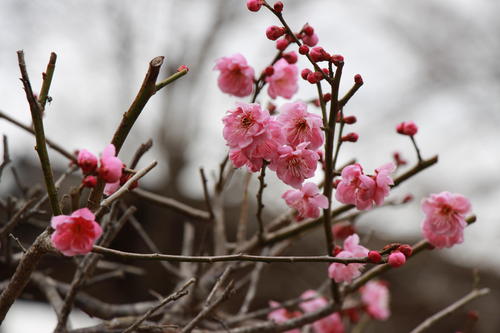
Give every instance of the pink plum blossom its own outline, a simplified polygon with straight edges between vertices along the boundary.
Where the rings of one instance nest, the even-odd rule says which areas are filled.
[[[340,202],[346,204],[353,204],[360,210],[365,210],[371,208],[376,186],[375,182],[371,177],[364,175],[363,170],[360,164],[356,163],[345,167],[342,171],[341,175],[342,179],[338,184],[336,190],[336,199]]]
[[[426,216],[422,224],[422,230],[425,237],[431,244],[438,248],[450,247],[463,242],[463,233],[464,229],[467,225],[465,218],[466,214],[471,210],[471,205],[469,200],[465,197],[459,194],[455,194],[448,192],[442,192],[438,194],[434,194],[422,201],[422,209]]]
[[[341,317],[338,312],[333,314],[314,322],[312,325],[315,333],[343,333],[344,329]],[[303,302],[298,306],[306,313],[316,311],[328,305],[328,301],[323,297],[320,296],[316,291],[312,290],[306,290],[301,296],[302,299],[311,299]]]
[[[102,232],[100,225],[96,223],[94,214],[87,208],[75,210],[70,216],[62,215],[52,217],[51,221],[51,225],[55,230],[51,236],[51,239],[53,246],[67,256],[73,256],[79,254],[85,254],[90,252],[95,242],[100,236]]]
[[[107,183],[105,186],[104,190],[104,194],[108,195],[108,196],[113,194],[115,192],[120,188],[120,181],[117,181],[113,183]]]
[[[319,155],[314,151],[307,149],[309,142],[305,142],[298,145],[295,150],[291,147],[285,145],[278,148],[278,157],[272,160],[269,166],[270,169],[276,171],[277,176],[285,183],[295,188],[300,188],[305,179],[310,178],[313,176],[317,166],[317,162],[319,159]]]
[[[344,282],[350,282],[361,274],[360,270],[364,267],[364,264],[356,263],[352,263],[345,265],[341,263],[333,263],[329,266],[328,273],[330,278],[334,279],[337,283]],[[337,254],[336,258],[343,258],[366,257],[368,254],[369,250],[363,246],[359,245],[359,237],[357,234],[353,234],[345,239],[344,243],[344,247],[342,251]]]
[[[224,126],[223,131],[223,135],[226,140],[229,147],[234,148],[244,148],[248,146],[253,142],[255,137],[264,133],[270,119],[269,111],[261,108],[259,104],[255,103],[251,104],[241,103],[237,103],[237,108],[233,110],[229,110],[228,113],[223,119]]]
[[[104,150],[101,156],[99,172],[99,176],[107,183],[113,183],[120,180],[122,174],[123,164],[120,159],[115,156],[116,154],[115,146],[113,144],[109,144]]]
[[[272,320],[277,323],[282,323],[292,318],[298,317],[302,314],[301,313],[297,311],[290,311],[285,308],[280,308],[273,311],[268,314],[268,319]],[[270,301],[269,304],[271,307],[275,308],[280,306],[280,304],[274,301]],[[301,330],[297,328],[298,329],[294,329],[286,331],[284,332],[286,333],[299,333],[302,331]]]
[[[274,99],[279,96],[289,99],[297,92],[298,88],[298,69],[297,65],[293,64],[289,64],[286,60],[282,58],[275,63],[273,67],[274,71],[273,75],[266,77],[266,82],[269,84],[268,91],[269,96]]]
[[[388,196],[390,191],[390,187],[394,184],[393,180],[390,175],[396,169],[395,165],[391,162],[384,165],[376,169],[374,178],[375,182],[375,191],[373,199],[376,205],[382,205],[384,201],[384,198]]]
[[[303,184],[300,190],[287,190],[281,197],[286,200],[287,205],[297,210],[298,214],[296,219],[300,221],[305,218],[316,218],[320,216],[322,208],[326,209],[328,206],[328,202],[327,197],[320,193],[316,184],[310,182]]]
[[[389,302],[389,290],[386,285],[386,284],[380,281],[370,281],[360,289],[362,302],[365,304],[367,313],[377,320],[384,320],[388,319],[390,315]]]
[[[307,112],[307,105],[301,101],[293,103],[286,103],[279,109],[280,113],[278,117],[278,120],[281,124],[286,139],[291,146],[296,146],[301,143],[306,142],[310,142],[309,149],[315,150],[322,146],[324,141],[324,135],[321,127],[323,126],[321,116]]]
[[[389,194],[390,190],[390,186],[394,184],[393,180],[390,175],[395,169],[394,163],[388,163],[380,167],[375,170],[375,175],[371,176],[365,175],[361,166],[358,163],[348,166],[343,169],[341,174],[342,178],[337,186],[336,199],[345,204],[353,204],[360,210],[366,210],[372,208],[373,204],[378,205],[383,204],[384,200]]]
[[[250,95],[253,89],[254,69],[248,65],[244,56],[238,53],[228,57],[224,57],[217,59],[214,69],[219,70],[220,74],[218,78],[218,87],[225,93],[239,97],[244,97]]]
[[[81,149],[78,154],[77,161],[78,166],[81,168],[84,174],[89,174],[95,171],[96,170],[98,161],[96,156],[87,150],[85,149]]]

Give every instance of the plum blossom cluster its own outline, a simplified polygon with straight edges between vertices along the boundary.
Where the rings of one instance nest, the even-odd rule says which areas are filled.
[[[341,180],[337,182],[336,193],[336,199],[340,202],[346,204],[354,204],[358,210],[366,210],[372,208],[374,204],[379,206],[384,203],[384,198],[388,196],[390,191],[390,186],[394,184],[391,174],[395,169],[394,163],[388,163],[376,169],[374,175],[365,175],[362,166],[357,163],[343,168],[341,175]]]
[[[131,174],[124,171],[125,166],[120,159],[116,157],[116,150],[114,144],[108,144],[102,152],[99,164],[97,157],[86,149],[82,149],[78,152],[77,163],[85,176],[82,183],[85,187],[95,187],[97,183],[97,174],[106,183],[104,191],[105,195],[110,195],[113,193],[131,177]]]

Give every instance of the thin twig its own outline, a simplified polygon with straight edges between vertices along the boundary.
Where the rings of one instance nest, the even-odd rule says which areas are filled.
[[[204,197],[205,199],[205,204],[207,209],[209,213],[209,219],[213,221],[214,215],[210,198],[207,185],[207,179],[203,168],[200,168],[199,170],[202,181]]]
[[[22,221],[25,214],[34,204],[38,199],[37,198],[33,198],[25,202],[25,203],[10,219],[0,230],[0,239],[1,239],[10,233],[15,227],[18,223]]]
[[[179,290],[162,300],[158,305],[156,305],[149,310],[140,318],[122,333],[130,333],[151,316],[158,310],[165,305],[178,299],[186,295],[188,292],[186,289],[196,281],[192,278],[186,282]]]
[[[189,206],[174,199],[159,195],[145,190],[140,188],[136,188],[131,193],[139,197],[162,207],[168,208],[186,216],[194,218],[196,220],[210,220],[210,215],[208,212]]]
[[[255,266],[251,274],[251,278],[250,285],[246,294],[243,302],[238,313],[239,315],[247,313],[257,293],[257,290],[261,274],[265,264],[264,262],[258,262]],[[267,255],[269,251],[269,248],[264,248],[261,255]]]
[[[262,214],[264,206],[263,201],[263,193],[264,189],[267,185],[265,183],[265,172],[267,164],[268,163],[264,161],[262,167],[261,172],[258,178],[259,180],[259,188],[256,198],[257,196],[257,211],[256,215],[258,223],[258,235],[259,241],[263,242],[265,240],[264,227],[264,223],[262,218]]]
[[[121,251],[100,246],[94,245],[92,252],[105,255],[109,255],[122,258],[153,261],[158,260],[162,260],[174,262],[204,262],[208,263],[221,262],[237,262],[241,261],[260,262],[270,263],[277,262],[291,263],[304,262],[326,262],[331,263],[333,262],[346,264],[353,263],[368,263],[368,257],[350,258],[338,258],[326,255],[322,256],[263,256],[244,254],[237,254],[214,256],[195,256],[171,255],[155,253],[149,254],[143,254]]]
[[[489,288],[484,288],[480,289],[474,289],[464,296],[447,307],[428,318],[409,333],[420,333],[425,331],[433,325],[442,319],[451,314],[466,304],[475,299],[482,296],[486,295],[491,292]]]
[[[236,238],[236,243],[239,247],[246,239],[247,228],[248,220],[248,212],[249,204],[248,200],[249,184],[253,173],[247,172],[244,177],[243,192],[243,196],[242,201],[240,205],[240,214],[237,231]]]
[[[55,68],[57,57],[56,53],[52,52],[45,72],[42,75],[43,82],[39,93],[38,100],[42,110],[42,113],[45,108],[46,103],[49,97],[48,95],[50,88]]]
[[[136,152],[135,153],[129,165],[129,168],[134,169],[135,169],[138,163],[144,154],[148,152],[152,147],[153,143],[152,139],[149,139],[148,141],[140,145]]]
[[[0,182],[1,180],[2,173],[4,169],[11,161],[9,153],[8,140],[6,135],[3,135],[3,158],[2,163],[0,166]]]
[[[414,137],[415,136],[410,136],[410,138],[415,149],[417,156],[419,164],[420,162],[421,164],[423,160],[421,156],[420,150],[418,146]]]
[[[226,300],[230,296],[232,289],[233,285],[233,281],[230,281],[230,282],[226,287],[222,293],[214,302],[209,305],[204,307],[194,319],[190,322],[182,329],[181,333],[188,333],[192,331],[198,322],[207,316],[211,312],[221,303]]]

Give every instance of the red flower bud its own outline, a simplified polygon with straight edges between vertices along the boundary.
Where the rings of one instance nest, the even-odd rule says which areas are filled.
[[[322,47],[313,47],[309,53],[310,56],[313,61],[316,62],[324,61],[329,60],[330,56]]]
[[[281,51],[285,50],[288,46],[289,45],[289,41],[285,38],[281,38],[276,41],[276,48]]]
[[[342,250],[342,248],[340,246],[336,245],[335,246],[335,247],[333,251],[333,255],[334,257],[338,255]]]
[[[180,72],[185,70],[187,73],[189,70],[189,69],[186,65],[182,65],[178,67],[177,72]]]
[[[363,79],[361,75],[360,74],[356,74],[354,77],[354,82],[358,85],[362,85],[363,83]]]
[[[323,99],[326,103],[327,102],[331,100],[331,94],[329,93],[327,93],[323,95]]]
[[[319,83],[319,81],[316,75],[314,74],[317,72],[310,72],[307,76],[307,81],[312,84],[316,84],[318,81]]]
[[[282,12],[284,6],[282,2],[281,1],[277,1],[274,5],[274,7],[273,5],[275,11],[279,13]]]
[[[309,51],[309,47],[306,45],[301,45],[298,50],[299,53],[303,55],[307,54]]]
[[[274,26],[269,26],[266,30],[266,34],[267,38],[274,41],[275,40],[284,35],[285,31],[286,30],[282,27]]]
[[[96,186],[97,182],[97,181],[96,177],[92,176],[86,176],[82,181],[82,185],[85,187],[94,188]]]
[[[308,24],[305,24],[303,28],[303,32],[308,36],[312,36],[314,33],[314,28]]]
[[[352,132],[347,134],[346,135],[341,137],[341,140],[345,142],[347,141],[350,142],[357,142],[359,138],[359,135],[356,133]]]
[[[411,246],[407,244],[403,244],[398,247],[397,251],[399,251],[404,254],[406,258],[410,257],[412,254],[412,248]]]
[[[295,64],[297,62],[298,58],[297,54],[293,51],[290,52],[286,53],[285,53],[281,56],[290,64]]]
[[[302,70],[301,73],[301,77],[305,80],[307,80],[308,75],[313,72],[309,69],[306,68]]]
[[[407,161],[402,158],[399,152],[394,152],[393,154],[393,158],[395,162],[396,166],[400,166],[408,164],[407,163]]]
[[[416,124],[412,121],[407,121],[409,122],[403,122],[397,125],[396,129],[399,134],[410,136],[414,136],[418,131],[418,128]]]
[[[247,8],[251,11],[255,12],[259,11],[262,5],[263,4],[261,0],[247,0]]]
[[[382,259],[382,258],[381,254],[377,251],[369,251],[368,256],[369,261],[372,263],[379,263]]]
[[[264,73],[267,76],[272,76],[274,72],[274,68],[271,66],[269,66],[265,68]]]
[[[341,55],[336,54],[338,55],[333,55],[331,56],[331,60],[334,64],[338,64],[339,63],[344,62],[344,57]]]
[[[348,221],[344,221],[344,222],[337,223],[332,226],[332,233],[335,239],[339,239],[343,240],[355,233],[355,229],[353,225],[349,222]]]
[[[354,116],[346,116],[348,117],[344,117],[343,120],[345,124],[353,124],[357,122],[357,118]]]

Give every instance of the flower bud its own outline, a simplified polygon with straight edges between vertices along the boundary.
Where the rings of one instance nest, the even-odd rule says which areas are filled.
[[[393,154],[393,158],[395,162],[396,166],[400,166],[408,164],[407,163],[407,161],[403,159],[399,152],[394,152]]]
[[[397,125],[396,128],[397,132],[400,134],[409,136],[413,136],[418,132],[418,128],[416,124],[412,121],[407,121],[409,122],[403,122]]]
[[[267,76],[272,76],[274,74],[274,70],[273,66],[269,66],[265,68],[264,73]]]
[[[312,36],[314,33],[314,28],[308,24],[305,24],[303,28],[303,32],[308,36]]]
[[[382,260],[382,256],[381,255],[378,251],[372,251],[374,250],[368,252],[368,258],[371,263],[378,263]]]
[[[291,52],[285,53],[281,56],[290,64],[295,64],[297,62],[298,58],[296,52],[292,51]]]
[[[343,122],[346,124],[353,124],[357,122],[357,118],[354,116],[348,116],[343,118]]]
[[[336,65],[342,62],[344,62],[344,57],[341,55],[335,54],[337,55],[332,55],[331,57],[331,61]]]
[[[178,67],[177,72],[180,72],[185,70],[187,73],[189,70],[189,69],[186,65],[182,65]]]
[[[307,76],[307,81],[312,84],[315,84],[320,81],[318,80],[316,75],[314,74],[317,72],[310,72]]]
[[[349,222],[347,221],[343,221],[345,222],[340,222],[333,225],[332,228],[332,233],[335,239],[339,239],[343,240],[355,233],[355,229],[353,225]]]
[[[276,41],[276,48],[281,51],[285,50],[288,46],[289,45],[289,41],[285,38],[281,38]]]
[[[285,34],[285,30],[283,27],[273,26],[269,26],[266,30],[266,34],[267,38],[274,41]]]
[[[327,60],[331,57],[330,56],[322,47],[313,47],[309,53],[309,54],[311,58],[314,62],[318,62]]]
[[[356,74],[354,77],[354,80],[355,84],[360,85],[362,85],[364,81],[363,80],[362,76],[360,74]]]
[[[340,246],[336,245],[335,246],[335,247],[333,251],[333,255],[334,257],[338,255],[342,250],[342,248]]]
[[[95,171],[97,167],[97,163],[98,163],[97,157],[87,150],[83,149],[79,151],[77,159],[77,163],[80,168],[81,168],[83,173],[85,174],[89,174]]]
[[[313,72],[310,69],[306,68],[302,70],[301,73],[301,77],[305,80],[307,80],[308,75]]]
[[[298,50],[299,53],[303,55],[307,54],[309,51],[309,47],[306,45],[301,45]]]
[[[87,176],[82,180],[82,184],[84,187],[93,188],[96,186],[97,182],[97,181],[96,177],[92,176]]]
[[[407,244],[403,244],[402,246],[401,244],[397,250],[404,254],[406,258],[410,257],[412,254],[412,248],[411,246]]]
[[[329,93],[327,93],[323,95],[323,99],[326,103],[327,102],[331,100],[331,94]]]
[[[277,1],[278,2],[274,3],[274,6],[273,7],[276,12],[281,13],[283,9],[284,6],[282,2],[281,1]]]
[[[389,265],[395,268],[404,265],[406,261],[406,258],[404,254],[398,251],[394,251],[389,255],[388,260]]]
[[[359,135],[356,133],[352,132],[347,134],[346,135],[341,137],[341,141],[347,142],[345,141],[352,142],[357,142],[359,138]]]
[[[262,1],[260,0],[247,0],[247,8],[251,11],[255,12],[259,11],[262,5]]]
[[[310,47],[316,46],[319,40],[318,36],[315,33],[310,36],[306,35],[304,35],[302,36],[302,40],[304,44]]]

